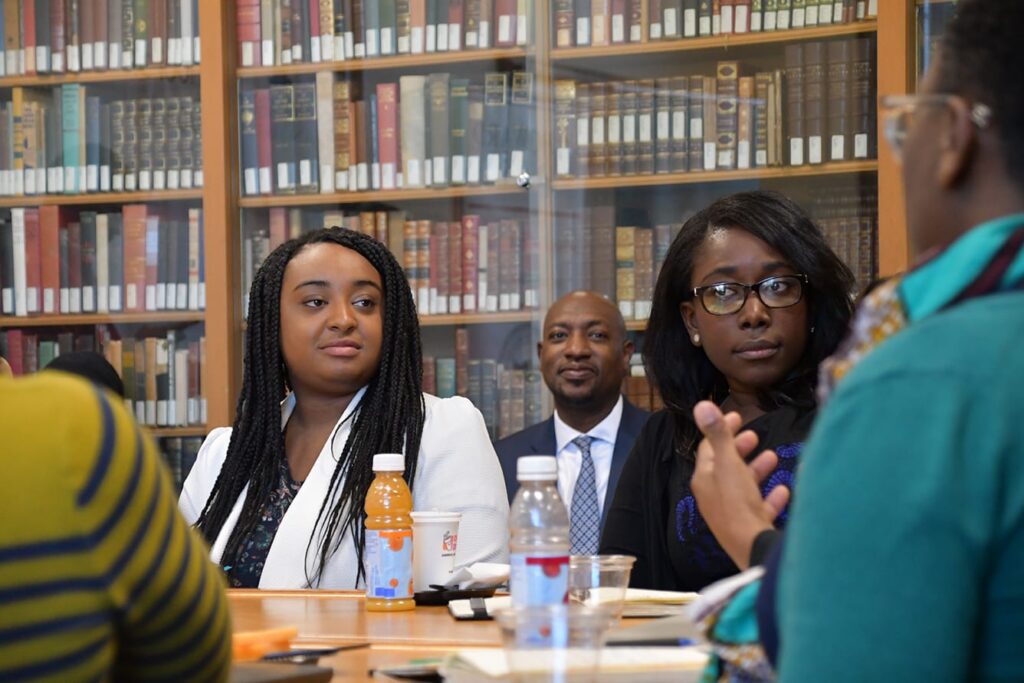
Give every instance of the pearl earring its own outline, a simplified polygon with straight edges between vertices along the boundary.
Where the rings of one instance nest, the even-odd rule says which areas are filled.
[[[699,333],[694,333],[693,337],[692,338],[694,345],[699,345],[700,341],[700,337]]]

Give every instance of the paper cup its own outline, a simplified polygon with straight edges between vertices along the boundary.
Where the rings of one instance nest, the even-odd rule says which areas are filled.
[[[423,511],[410,513],[413,519],[413,539],[414,585],[417,592],[431,590],[430,585],[440,585],[446,582],[453,572],[456,554],[459,523],[462,513],[441,511]]]

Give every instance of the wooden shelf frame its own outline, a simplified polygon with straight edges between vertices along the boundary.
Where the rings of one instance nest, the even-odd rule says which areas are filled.
[[[280,76],[293,76],[314,74],[320,72],[354,72],[395,70],[433,66],[442,66],[506,60],[521,60],[530,58],[533,54],[524,48],[495,48],[480,50],[464,50],[453,52],[437,52],[412,55],[406,54],[366,59],[360,59],[272,66],[242,67],[237,70],[237,77],[241,79],[266,78]]]
[[[24,316],[0,316],[0,329],[9,328],[39,328],[100,325],[104,324],[125,325],[138,325],[161,324],[174,325],[204,322],[206,315],[203,311],[161,311],[157,312],[133,313],[103,313],[42,315]]]
[[[576,179],[559,179],[552,182],[552,189],[559,190],[615,189],[629,187],[669,186],[688,184],[704,184],[752,180],[765,180],[814,177],[845,174],[876,172],[878,168],[878,162],[873,160],[864,160],[792,167],[776,167],[715,171],[700,171],[666,174],[652,174],[644,175],[592,177]]]
[[[478,313],[435,315],[420,315],[419,319],[421,327],[458,326],[521,323],[538,321],[542,319],[544,312],[537,310],[490,313]]]
[[[829,25],[807,28],[715,36],[627,43],[603,46],[565,47],[551,49],[551,60],[556,63],[580,60],[635,57],[656,54],[668,54],[682,52],[722,50],[744,46],[769,45],[878,32],[878,20],[867,20],[845,24]]]
[[[443,188],[420,188],[320,194],[274,195],[249,196],[241,198],[238,203],[241,208],[287,207],[333,205],[349,205],[382,202],[413,201],[431,201],[455,199],[467,197],[514,194],[527,192],[511,182],[494,185],[459,186]]]
[[[0,197],[0,207],[8,208],[12,207],[61,205],[65,206],[148,203],[182,201],[201,201],[204,196],[202,188],[198,189],[133,192],[54,195],[27,195],[12,197]]]
[[[127,69],[119,70],[68,72],[57,74],[22,75],[0,77],[0,88],[23,87],[46,87],[70,83],[88,84],[93,83],[110,83],[152,80],[162,80],[172,78],[198,78],[201,73],[201,67],[192,65],[131,70]],[[207,50],[203,50],[204,56]]]

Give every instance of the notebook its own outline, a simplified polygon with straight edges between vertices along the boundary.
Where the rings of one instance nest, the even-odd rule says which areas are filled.
[[[600,680],[641,681],[647,677],[666,681],[665,672],[699,672],[707,663],[707,653],[696,647],[675,648],[605,648],[600,653]],[[467,681],[485,679],[500,679],[510,675],[506,652],[499,648],[476,648],[458,651],[447,658],[440,668],[446,681]],[[569,672],[580,669],[584,664],[591,662],[592,652],[565,650],[558,653],[560,661],[564,662]],[[545,672],[550,665],[542,655],[542,651],[538,651],[538,656],[529,658],[525,664],[532,667],[530,671],[518,671],[519,675]],[[690,678],[672,675],[671,680],[676,681]]]
[[[684,606],[696,599],[698,593],[637,589],[627,589],[623,613],[623,617],[629,618],[638,617],[657,617],[672,616],[680,614]],[[511,607],[511,596],[500,596],[490,598],[466,600],[454,600],[449,603],[449,612],[456,620],[479,620],[493,618],[494,611]],[[614,589],[597,589],[596,593],[592,592],[585,604],[592,605],[601,605],[608,601],[615,593]]]

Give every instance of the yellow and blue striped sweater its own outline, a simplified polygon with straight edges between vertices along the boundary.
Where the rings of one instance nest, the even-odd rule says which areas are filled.
[[[4,475],[0,493],[0,680],[92,680],[119,679],[193,681],[226,679],[230,656],[230,623],[222,576],[209,561],[207,547],[179,515],[171,482],[152,444],[117,400],[81,380],[55,372],[22,379],[0,379],[0,462]]]

